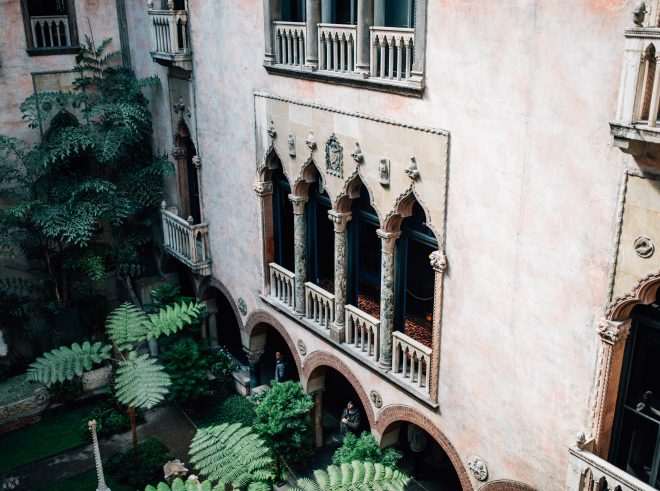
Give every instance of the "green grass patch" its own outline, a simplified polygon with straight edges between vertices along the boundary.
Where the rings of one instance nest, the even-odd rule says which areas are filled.
[[[39,491],[62,491],[85,490],[93,490],[97,488],[97,479],[95,470],[91,470],[72,478],[48,485],[38,490]],[[131,487],[117,483],[110,477],[106,476],[106,485],[113,491],[135,491]]]
[[[42,459],[79,446],[88,443],[85,433],[80,430],[81,419],[88,415],[93,406],[86,406],[74,409],[61,408],[61,412],[44,417],[40,422],[0,435],[0,473],[22,465]]]

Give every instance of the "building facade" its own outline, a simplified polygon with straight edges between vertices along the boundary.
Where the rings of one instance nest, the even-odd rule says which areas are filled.
[[[228,344],[249,368],[250,388],[270,382],[275,350],[287,353],[289,375],[314,396],[317,445],[324,443],[323,418],[338,402],[337,385],[345,385],[362,410],[364,423],[382,446],[398,444],[415,459],[415,447],[459,490],[660,490],[659,320],[657,291],[660,286],[660,196],[657,121],[660,79],[655,45],[660,37],[658,1],[495,2],[408,0],[291,0],[100,2],[89,0],[64,1],[67,24],[41,32],[31,1],[0,3],[6,25],[25,25],[25,32],[6,28],[0,46],[0,79],[6,89],[0,125],[3,132],[26,133],[17,116],[19,103],[33,91],[64,84],[73,58],[49,39],[51,30],[70,45],[91,27],[96,37],[110,37],[139,76],[159,75],[163,87],[151,96],[155,147],[168,152],[177,169],[163,206],[163,275],[176,271],[211,312],[206,329],[212,343]]]

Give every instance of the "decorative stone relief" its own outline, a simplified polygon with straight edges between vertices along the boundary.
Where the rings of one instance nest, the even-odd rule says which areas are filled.
[[[576,436],[576,440],[575,445],[578,449],[582,450],[585,446],[587,440],[585,435],[584,432],[578,432]]]
[[[302,339],[298,339],[297,342],[297,346],[299,353],[303,356],[305,356],[307,353],[307,349],[306,345]]]
[[[196,155],[192,157],[192,163],[194,167],[198,170],[201,168],[201,161],[200,157]]]
[[[306,140],[305,143],[309,149],[313,151],[315,150],[317,145],[315,139],[314,135],[312,131],[310,131]]]
[[[389,159],[381,158],[379,165],[379,183],[383,186],[389,186],[390,182],[390,163]]]
[[[632,13],[633,19],[633,23],[638,26],[642,26],[645,18],[646,10],[646,6],[644,0],[640,0],[634,5]]]
[[[295,157],[296,155],[296,151],[295,138],[293,134],[294,133],[289,132],[287,140],[288,146],[288,152],[291,157]]]
[[[375,407],[378,408],[382,407],[383,403],[381,394],[378,392],[374,390],[373,389],[370,393],[370,397]]]
[[[597,334],[606,342],[610,344],[618,343],[618,341],[627,337],[630,327],[630,322],[610,321],[612,320],[602,319],[596,325]]]
[[[473,455],[468,458],[468,467],[471,472],[475,478],[479,481],[485,481],[488,476],[488,471],[485,462],[479,456]]]
[[[408,176],[410,179],[414,181],[418,179],[420,175],[417,166],[416,162],[415,157],[411,157],[409,165],[406,167],[405,172]]]
[[[277,133],[272,120],[271,120],[270,124],[267,130],[268,135],[273,139],[274,139],[277,137]]]
[[[351,153],[351,157],[360,165],[363,161],[364,157],[360,147],[359,142],[356,142],[354,150]]]
[[[441,273],[445,272],[447,264],[446,256],[439,251],[435,251],[429,254],[430,263],[433,269]]]
[[[241,314],[244,316],[246,315],[248,310],[247,305],[245,301],[242,297],[240,297],[237,302],[238,304],[238,308]]]
[[[333,133],[327,141],[325,147],[325,153],[326,169],[329,174],[338,177],[343,177],[343,148],[334,133]]]
[[[184,102],[183,97],[179,97],[178,101],[173,105],[173,109],[175,114],[183,113],[182,114],[182,118],[184,114],[190,119],[191,117],[191,112],[189,107],[188,109]]]
[[[171,151],[171,154],[173,158],[178,159],[182,158],[186,156],[186,148],[184,147],[173,147]]]
[[[655,248],[654,244],[651,239],[645,236],[639,236],[634,242],[633,246],[635,251],[637,255],[643,258],[650,258],[654,253]]]
[[[257,195],[261,196],[273,193],[273,185],[272,181],[258,181],[254,183],[253,187]]]

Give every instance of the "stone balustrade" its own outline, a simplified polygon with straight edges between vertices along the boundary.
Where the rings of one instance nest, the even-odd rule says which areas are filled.
[[[305,40],[306,24],[303,22],[292,22],[274,21],[275,39],[276,59],[278,64],[293,66],[301,66],[305,64],[306,57],[305,54]]]
[[[335,296],[311,282],[305,283],[305,292],[306,318],[325,330],[329,331],[334,320],[334,312]]]
[[[351,73],[355,71],[356,49],[356,26],[340,24],[330,24],[320,23],[318,26],[318,49],[319,69],[322,70],[346,73]]]
[[[406,81],[410,78],[412,63],[414,44],[414,29],[409,28],[371,27],[371,68],[370,66],[371,77],[391,80]]]
[[[31,16],[30,21],[34,45],[35,48],[44,48],[67,47],[71,47],[71,38],[69,28],[69,23],[68,16]]]
[[[380,339],[380,320],[375,318],[352,305],[346,305],[345,309],[346,335],[346,344],[352,347],[361,355],[374,362],[378,362]]]
[[[187,221],[177,215],[174,209],[166,210],[166,205],[164,201],[161,210],[163,233],[164,247],[165,251],[172,255],[188,266],[195,272],[202,274],[206,274],[210,272],[210,267],[211,261],[208,255],[208,224],[204,223],[196,225],[192,223],[192,216]]]
[[[270,282],[271,292],[270,296],[276,299],[290,308],[294,308],[294,292],[295,274],[275,263],[269,263],[270,277]]]
[[[165,65],[174,65],[186,70],[192,70],[192,53],[189,41],[189,31],[188,12],[184,10],[149,10],[149,15],[151,35],[151,44],[152,48],[151,53],[153,59],[158,62]]]
[[[432,352],[432,349],[425,346],[399,331],[395,331],[392,335],[392,372],[408,383],[415,386],[427,394],[429,393],[430,368]]]
[[[566,485],[566,489],[577,491],[653,491],[657,489],[634,477],[617,467],[583,448],[571,447],[569,451],[569,467]]]

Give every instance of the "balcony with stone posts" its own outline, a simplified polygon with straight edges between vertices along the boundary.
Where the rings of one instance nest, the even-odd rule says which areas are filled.
[[[378,363],[380,336],[380,320],[370,315],[356,307],[350,304],[345,306],[346,338],[345,343],[359,356],[374,364]]]
[[[657,489],[627,473],[609,462],[594,454],[589,450],[593,443],[584,441],[584,435],[581,435],[581,440],[574,446],[569,448],[569,462],[566,489],[578,491],[606,490],[627,491],[653,491]]]
[[[192,51],[190,45],[188,13],[185,3],[171,0],[164,1],[156,0],[161,9],[154,9],[154,0],[149,0],[148,7],[151,41],[151,55],[153,60],[161,65],[177,67],[188,71],[192,71]]]
[[[432,349],[422,344],[401,332],[395,331],[392,336],[393,337],[392,356],[392,373],[404,381],[424,394],[429,396],[430,384],[430,375],[431,371],[430,366],[432,354]]]
[[[30,25],[32,32],[32,37],[35,49],[45,49],[66,48],[72,46],[72,40],[69,25],[69,19],[66,14],[61,16],[30,16]]]
[[[195,273],[205,276],[211,274],[211,260],[208,254],[208,223],[194,224],[191,216],[187,220],[178,216],[176,208],[167,209],[166,203],[163,201],[161,212],[162,221],[164,250],[187,266]]]
[[[334,323],[335,296],[329,292],[311,282],[305,283],[305,298],[306,312],[305,317],[319,328],[324,333],[329,334],[333,321]]]

